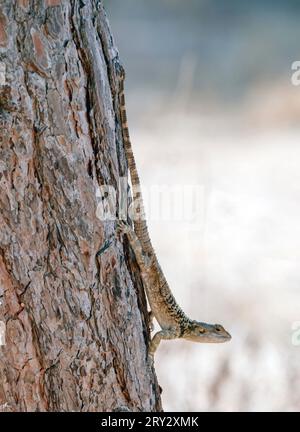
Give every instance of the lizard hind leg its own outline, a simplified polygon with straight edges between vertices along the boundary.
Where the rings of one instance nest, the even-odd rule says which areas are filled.
[[[154,315],[153,311],[149,311],[148,313],[149,325],[150,332],[152,332],[154,329],[154,325],[153,321],[154,319]]]
[[[131,226],[125,222],[120,219],[117,223],[117,227],[116,232],[118,233],[125,234],[127,237],[131,247],[132,248],[141,271],[147,273],[148,270],[151,263],[151,260],[148,255],[144,253],[141,243],[135,232]]]

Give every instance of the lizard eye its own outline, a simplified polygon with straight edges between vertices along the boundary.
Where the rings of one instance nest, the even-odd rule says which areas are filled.
[[[216,325],[215,328],[216,331],[219,332],[223,329],[222,328],[220,325]]]

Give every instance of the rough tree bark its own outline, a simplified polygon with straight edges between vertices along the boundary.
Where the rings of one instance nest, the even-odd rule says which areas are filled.
[[[149,337],[145,299],[138,270],[130,250],[114,237],[115,222],[98,220],[96,214],[99,185],[113,185],[116,190],[120,177],[124,177],[127,171],[118,116],[117,85],[118,55],[101,2],[94,0],[0,0],[0,7],[0,123],[0,320],[5,328],[4,345],[0,347],[0,410],[5,411],[107,411],[115,410],[152,411],[161,409],[159,390],[154,372],[146,364],[146,348]],[[95,256],[102,247],[101,255]]]

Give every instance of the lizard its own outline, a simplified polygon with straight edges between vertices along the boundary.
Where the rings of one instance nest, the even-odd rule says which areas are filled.
[[[127,121],[124,85],[125,77],[125,73],[124,69],[121,65],[121,70],[119,74],[119,111],[124,148],[131,180],[133,200],[136,209],[136,213],[133,221],[134,225],[134,230],[126,221],[120,220],[117,223],[117,231],[121,234],[127,236],[130,245],[134,253],[141,272],[141,276],[148,301],[151,309],[150,316],[151,324],[154,317],[162,329],[154,335],[150,342],[148,352],[149,357],[153,360],[157,348],[162,340],[167,340],[181,338],[195,342],[206,343],[219,343],[228,341],[232,338],[230,334],[221,324],[210,324],[189,318],[178,304],[171,290],[162,270],[151,242],[146,220],[139,176],[131,143]]]

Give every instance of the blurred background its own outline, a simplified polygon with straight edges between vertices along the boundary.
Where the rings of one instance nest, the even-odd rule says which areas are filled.
[[[105,4],[114,37],[127,73],[127,107],[132,141],[146,197],[150,230],[160,261],[177,300],[189,316],[198,320],[223,324],[234,336],[229,344],[207,345],[178,340],[162,343],[156,356],[156,371],[163,390],[162,397],[165,410],[184,411],[263,411],[288,411],[300,409],[300,230],[299,226],[300,208],[300,88],[291,84],[291,64],[300,58],[300,1],[259,0],[250,2],[206,0],[106,0]]]

